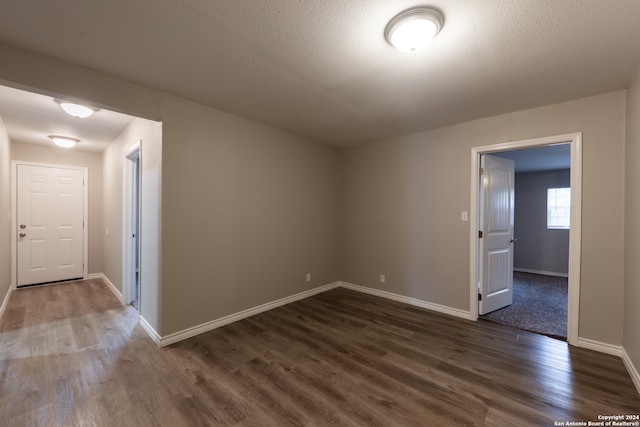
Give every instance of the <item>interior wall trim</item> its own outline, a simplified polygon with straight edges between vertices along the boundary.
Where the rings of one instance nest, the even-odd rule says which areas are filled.
[[[12,293],[15,288],[16,287],[12,284],[11,284],[5,296],[2,304],[0,307],[0,318],[1,318],[5,311],[9,301]]]
[[[167,346],[172,344],[215,329],[263,312],[325,292],[340,287],[367,294],[395,301],[464,319],[470,320],[470,312],[405,296],[362,286],[346,282],[338,281],[329,284],[261,305],[233,314],[198,325],[164,336],[159,335],[144,318],[140,315],[140,323],[152,340],[161,347]],[[118,296],[114,286],[112,290]],[[105,282],[109,287],[106,277]]]
[[[257,314],[321,293],[339,287],[339,281],[329,284],[271,302],[267,303],[204,323],[181,331],[164,336],[160,336],[149,326],[158,338],[157,342],[160,347],[166,346],[212,330]],[[150,336],[155,340],[154,336]]]
[[[139,323],[152,340],[159,346],[163,347],[221,327],[266,311],[325,292],[339,287],[399,302],[467,320],[474,320],[469,311],[454,308],[418,299],[342,281],[335,282],[267,303],[176,332],[163,337],[140,315]],[[640,375],[633,364],[623,347],[583,338],[579,338],[577,346],[622,358],[636,386],[640,393]],[[122,295],[108,278],[102,273],[88,275],[89,279],[101,278],[122,304]],[[11,287],[0,310],[0,316],[5,306],[13,287]]]
[[[515,268],[514,266],[514,271],[518,272],[531,273],[545,275],[557,277],[562,277],[567,278],[569,277],[568,273],[563,273],[546,271],[531,269]]]
[[[623,346],[617,346],[588,339],[582,338],[578,338],[578,347],[584,348],[611,355],[616,356],[621,358],[639,394],[640,392],[640,374]]]
[[[478,287],[480,283],[478,275],[478,252],[479,188],[480,180],[479,175],[480,157],[484,154],[561,143],[570,143],[571,159],[570,179],[571,183],[571,208],[570,219],[572,227],[569,238],[568,308],[567,329],[567,342],[571,345],[578,345],[579,334],[580,290],[582,235],[582,132],[576,132],[567,134],[524,140],[499,143],[483,146],[472,147],[471,151],[469,227],[469,243],[470,311],[472,320],[478,320]]]
[[[640,394],[640,375],[638,371],[623,346],[622,351],[622,359],[626,368],[629,373],[634,384]]]
[[[583,338],[578,338],[578,347],[580,347],[607,354],[621,358],[639,394],[640,392],[640,374],[623,346],[618,346]]]
[[[161,343],[161,337],[144,317],[140,315],[139,318],[139,323],[148,335],[158,346],[162,346]]]
[[[422,300],[397,294],[372,288],[361,286],[346,282],[339,282],[341,287],[355,291],[395,301],[437,312],[468,320],[472,320],[469,311],[462,310]]]
[[[584,338],[579,338],[578,341],[577,346],[580,347],[615,356],[622,357],[623,353],[623,347]]]
[[[103,281],[116,297],[117,297],[121,304],[124,304],[124,301],[122,293],[118,290],[114,284],[102,273],[94,273],[87,275],[87,279],[102,279]]]

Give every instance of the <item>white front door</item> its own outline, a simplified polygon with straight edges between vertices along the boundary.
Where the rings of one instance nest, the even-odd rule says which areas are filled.
[[[16,209],[17,219],[17,286],[82,278],[84,270],[83,264],[84,256],[83,222],[84,218],[84,175],[82,170],[67,169],[43,166],[17,165],[17,205]]]
[[[490,155],[481,155],[481,162],[482,171],[480,197],[480,223],[479,252],[480,256],[479,265],[479,314],[482,315],[513,304],[513,273],[514,211],[514,186],[515,182],[514,161]]]

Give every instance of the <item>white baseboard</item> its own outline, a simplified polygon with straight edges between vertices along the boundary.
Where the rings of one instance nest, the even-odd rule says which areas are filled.
[[[147,333],[159,346],[163,347],[192,337],[249,317],[302,299],[340,287],[404,303],[460,318],[471,320],[470,312],[449,307],[413,298],[339,281],[334,283],[303,292],[268,303],[217,319],[161,337],[141,316],[140,322]]]
[[[122,305],[124,300],[124,299],[122,294],[108,278],[102,273],[93,273],[95,274],[91,274],[87,275],[87,279],[102,279],[103,281],[117,298],[120,302]]]
[[[124,299],[122,294],[108,278],[102,273],[95,273],[87,275],[87,279],[101,279],[107,286],[117,298],[121,304],[124,304]],[[140,314],[139,319],[139,323],[145,331],[149,336],[156,344],[161,345],[161,337],[149,323]]]
[[[254,315],[336,288],[340,287],[404,303],[453,316],[470,320],[470,312],[440,305],[400,295],[356,285],[345,282],[336,282],[324,286],[300,293],[233,314],[162,337],[158,335],[156,331],[147,324],[143,324],[141,319],[141,323],[147,332],[156,343],[162,347],[181,341]]]
[[[143,316],[139,316],[139,323],[152,340],[158,345],[161,346],[161,338],[160,336],[155,330],[146,320]]]
[[[162,347],[178,342],[209,331],[246,318],[308,297],[333,289],[339,286],[339,281],[331,284],[319,287],[252,308],[189,328],[184,330],[161,337],[151,329],[159,339],[153,339]]]
[[[1,306],[0,307],[0,318],[1,318],[5,311],[9,301],[12,293],[15,288],[16,287],[12,284],[11,284],[5,296]]]
[[[163,337],[140,315],[139,323],[152,340],[160,347],[166,346],[252,316],[290,303],[340,287],[422,308],[472,321],[470,312],[393,293],[340,281],[303,292],[252,308],[189,328]],[[623,347],[617,346],[579,337],[577,346],[607,354],[621,357],[636,387],[640,393],[640,375]],[[102,273],[88,275],[88,279],[101,278],[122,304],[123,299],[122,295],[108,278]],[[12,291],[15,287],[11,286],[0,309],[0,317],[5,309]]]
[[[419,307],[468,320],[472,320],[469,311],[457,309],[442,305],[421,300],[414,298],[388,292],[366,287],[345,282],[339,282],[340,286],[348,289],[387,299],[392,300],[410,305]]]
[[[624,348],[622,350],[622,359],[628,372],[629,373],[634,384],[638,392],[640,393],[640,375],[637,370],[631,359]]]
[[[608,354],[619,357],[622,357],[623,351],[622,347],[596,341],[579,337],[577,345],[579,347],[588,349],[603,353]]]
[[[545,275],[551,276],[568,278],[568,273],[562,273],[546,271],[530,269],[514,268],[513,271],[518,272],[531,273]]]

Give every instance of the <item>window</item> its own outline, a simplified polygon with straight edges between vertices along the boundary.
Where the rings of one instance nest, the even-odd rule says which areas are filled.
[[[569,229],[570,223],[570,188],[547,188],[547,229]]]

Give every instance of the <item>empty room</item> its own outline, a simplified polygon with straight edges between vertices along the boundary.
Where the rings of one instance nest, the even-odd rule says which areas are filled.
[[[640,2],[635,0],[445,1],[148,1],[125,2],[9,0],[0,7],[0,388],[0,426],[257,426],[640,425],[640,167]],[[560,330],[537,330],[518,310],[513,325],[496,321],[496,313],[523,305],[522,276],[529,275],[543,307],[527,310]],[[545,286],[561,277],[562,306],[556,309]]]

